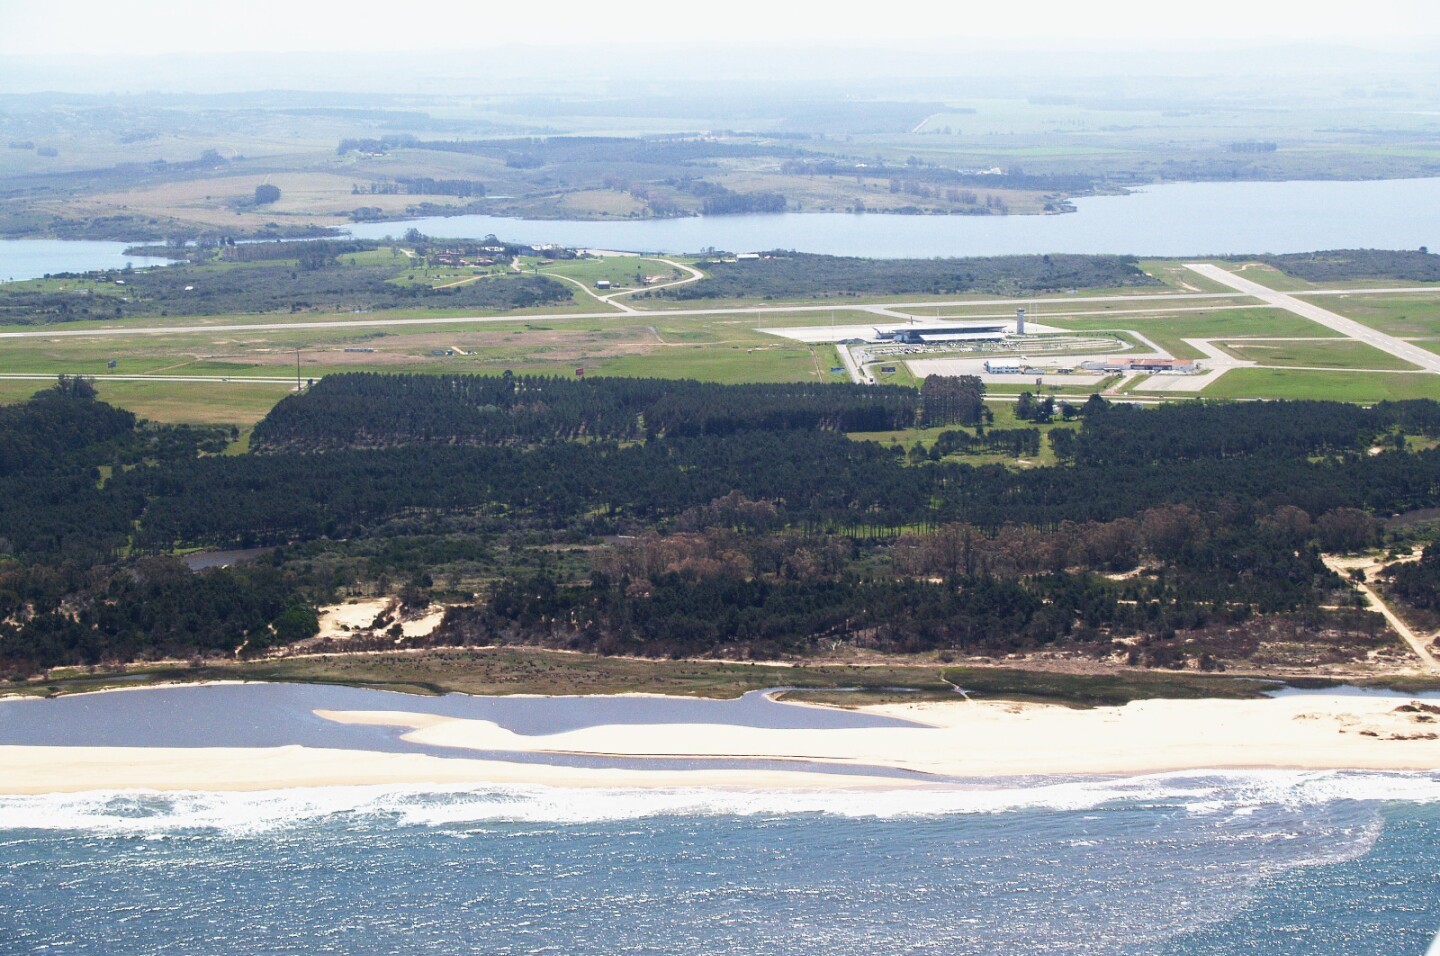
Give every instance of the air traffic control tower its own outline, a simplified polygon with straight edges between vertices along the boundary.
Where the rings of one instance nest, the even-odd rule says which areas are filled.
[[[1017,309],[1016,335],[1021,336],[1025,335],[1025,309],[1022,307]]]

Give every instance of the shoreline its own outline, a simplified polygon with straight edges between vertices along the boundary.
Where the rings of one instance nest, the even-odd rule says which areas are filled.
[[[1088,710],[1000,701],[947,701],[868,705],[860,711],[911,721],[911,726],[828,729],[781,729],[714,723],[596,725],[541,735],[517,734],[491,721],[398,711],[314,711],[317,718],[338,723],[396,728],[401,740],[430,748],[428,753],[401,753],[297,746],[212,748],[0,746],[0,796],[97,791],[252,791],[351,785],[530,785],[566,788],[695,788],[741,790],[925,790],[965,788],[1018,777],[1127,777],[1187,771],[1362,771],[1429,772],[1440,770],[1440,706],[1402,698],[1320,694],[1249,700],[1150,700]],[[532,761],[555,757],[626,760],[628,767],[580,767],[505,759],[506,754]],[[647,759],[690,759],[714,763],[690,769],[634,767]],[[783,766],[761,770],[726,766],[726,760],[770,760]]]

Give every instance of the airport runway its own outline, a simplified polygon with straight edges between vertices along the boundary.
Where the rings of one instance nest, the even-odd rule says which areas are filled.
[[[639,310],[632,314],[613,311],[461,317],[331,319],[299,322],[217,323],[189,325],[96,327],[84,329],[58,328],[54,325],[20,331],[0,332],[0,339],[143,335],[178,335],[261,331],[396,327],[436,325],[475,325],[551,321],[615,320],[643,316],[655,319],[713,316],[771,315],[805,313],[825,314],[838,311],[865,312],[882,316],[891,324],[897,319],[910,319],[911,315],[894,315],[895,310],[992,307],[1107,302],[1149,301],[1158,304],[1179,300],[1236,299],[1235,292],[1219,293],[1161,293],[1055,298],[964,300],[944,300],[886,304],[832,303],[817,305],[776,305],[742,308],[737,307]],[[969,317],[963,315],[949,317],[958,321]]]
[[[1201,263],[1187,263],[1186,267],[1200,275],[1263,301],[1272,306],[1286,310],[1415,365],[1426,371],[1440,373],[1440,355],[1285,293],[1277,291],[1213,265]]]

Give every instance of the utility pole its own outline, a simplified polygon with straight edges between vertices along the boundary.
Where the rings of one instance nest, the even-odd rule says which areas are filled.
[[[302,391],[301,376],[301,365],[300,348],[296,347],[296,380],[297,384],[296,389],[298,395]]]

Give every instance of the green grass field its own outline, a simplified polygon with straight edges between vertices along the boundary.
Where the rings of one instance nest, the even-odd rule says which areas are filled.
[[[686,378],[720,383],[825,381],[841,377],[829,375],[829,361],[818,348],[796,343],[793,347],[783,346],[749,349],[736,346],[721,347],[689,346],[643,356],[625,357],[601,364],[596,371],[604,375],[635,377]]]
[[[1206,398],[1251,399],[1315,399],[1367,403],[1379,401],[1424,398],[1440,400],[1440,376],[1421,374],[1367,373],[1348,371],[1317,372],[1280,369],[1241,368],[1228,372],[1201,394]]]
[[[1339,338],[1338,333],[1286,311],[1264,308],[1227,309],[1219,308],[1213,311],[1188,312],[1175,314],[1075,317],[1036,316],[1036,322],[1075,331],[1132,329],[1178,358],[1204,358],[1203,352],[1183,340],[1188,338],[1222,339],[1253,337],[1306,338]]]
[[[439,322],[383,327],[282,328],[232,332],[219,329],[158,336],[74,336],[11,340],[0,344],[0,372],[35,374],[83,374],[95,377],[105,395],[122,397],[136,413],[162,421],[180,421],[193,407],[195,420],[243,425],[258,420],[289,385],[243,385],[246,377],[287,378],[294,374],[295,348],[300,348],[301,374],[307,378],[348,371],[497,374],[505,372],[570,376],[581,366],[590,374],[698,379],[721,382],[842,381],[828,370],[839,362],[833,346],[805,344],[755,331],[753,315],[660,318],[622,314],[592,319],[547,321],[544,315],[524,313],[495,322]],[[109,375],[198,375],[232,379],[228,382],[106,382]],[[814,313],[765,315],[766,325],[815,325]],[[44,383],[12,383],[21,387],[0,393],[7,401],[21,401]],[[227,391],[236,395],[231,414],[225,413]],[[115,323],[134,327],[145,321],[137,319]]]
[[[128,382],[101,382],[97,385],[101,399],[152,421],[174,423],[222,424],[242,426],[259,422],[280,399],[293,392],[293,386],[274,384],[223,385]]]
[[[1311,368],[1342,369],[1414,370],[1417,366],[1361,342],[1337,338],[1308,341],[1286,341],[1220,342],[1221,347],[1241,359],[1267,366],[1291,366]]]
[[[641,276],[664,276],[663,283],[688,274],[673,277],[674,268],[662,262],[636,256],[611,256],[607,257],[557,260],[551,264],[538,266],[541,273],[565,276],[584,282],[593,289],[596,281],[604,279],[612,282],[616,290],[624,288],[639,289],[644,287],[637,281],[637,273]],[[604,295],[606,290],[595,290]],[[674,261],[687,261],[682,258]]]
[[[1233,292],[1231,288],[1199,274],[1185,267],[1183,263],[1172,260],[1141,260],[1139,266],[1143,271],[1171,287],[1171,291],[1186,293],[1222,293]]]
[[[1433,293],[1422,293],[1399,295],[1355,295],[1312,297],[1307,300],[1388,334],[1404,338],[1417,337],[1440,337],[1440,289]]]
[[[1267,264],[1259,263],[1250,263],[1238,264],[1226,262],[1213,263],[1241,277],[1278,291],[1289,292],[1298,292],[1318,288],[1315,284],[1301,278],[1287,274]]]
[[[988,427],[996,429],[1039,428],[1042,436],[1039,456],[1029,459],[1015,459],[1004,455],[984,454],[949,456],[950,460],[963,461],[974,465],[995,464],[1023,468],[1054,464],[1056,460],[1047,438],[1048,434],[1055,429],[1079,429],[1081,421],[1064,422],[1059,420],[1047,425],[1039,425],[1017,418],[1014,402],[999,401],[987,403],[995,421]],[[954,425],[929,428],[914,428],[892,431],[850,433],[852,440],[873,442],[889,446],[896,446],[908,452],[917,441],[929,450],[943,431],[952,430]],[[1071,400],[1078,405],[1081,400]]]

